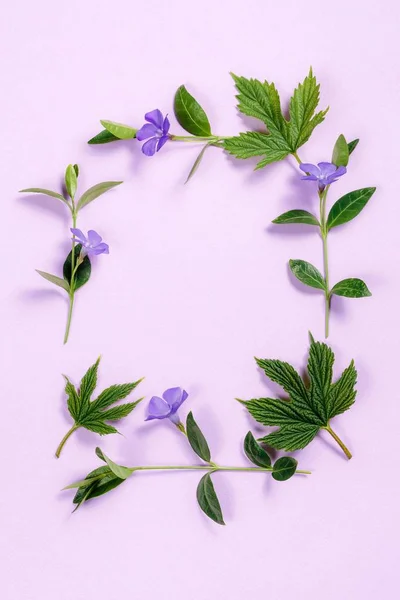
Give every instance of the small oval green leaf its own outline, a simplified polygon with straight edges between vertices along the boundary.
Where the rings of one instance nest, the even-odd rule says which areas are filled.
[[[74,279],[74,290],[76,290],[83,286],[89,280],[91,273],[91,263],[89,257],[85,256],[84,260],[77,269]],[[70,284],[71,278],[71,269],[72,249],[66,259],[63,266],[63,275],[65,280]],[[75,266],[81,250],[81,243],[74,246]]]
[[[103,182],[95,185],[90,188],[83,194],[79,200],[77,206],[78,211],[98,197],[114,187],[117,186],[124,182],[118,181],[110,181],[108,182]]]
[[[98,446],[95,451],[98,457],[102,460],[107,463],[108,466],[115,476],[121,479],[126,479],[132,475],[133,470],[129,468],[119,465],[111,460]]]
[[[119,139],[132,139],[136,137],[137,130],[129,126],[119,123],[111,121],[105,120],[101,120],[100,122],[107,131],[115,136]]]
[[[347,166],[349,159],[349,147],[343,134],[340,134],[336,142],[333,150],[332,159],[332,163],[338,167],[341,166]]]
[[[319,226],[320,224],[317,218],[312,214],[307,211],[303,210],[291,210],[281,215],[272,221],[273,223],[278,224],[306,224]]]
[[[265,450],[258,444],[253,435],[249,430],[246,436],[244,442],[244,451],[248,459],[254,464],[258,466],[263,468],[267,468],[271,467],[271,460],[269,456]]]
[[[218,524],[225,525],[220,504],[213,485],[210,474],[208,473],[203,476],[198,485],[197,490],[197,500],[200,507],[207,516]]]
[[[327,227],[329,231],[332,228],[350,221],[356,217],[360,213],[376,190],[374,186],[353,191],[345,195],[335,202],[329,213],[327,221]]]
[[[192,412],[190,412],[187,417],[186,424],[186,431],[189,443],[194,451],[200,458],[206,462],[210,462],[211,458],[210,450],[207,442],[203,434],[197,424],[193,416]]]
[[[298,462],[294,458],[290,457],[281,457],[274,463],[273,467],[272,476],[275,480],[280,481],[284,481],[290,479],[295,473],[297,468]]]
[[[68,282],[66,280],[56,276],[40,270],[35,271],[45,279],[58,286],[62,288],[68,293],[70,291]]]
[[[325,291],[326,287],[324,278],[318,269],[311,264],[305,261],[297,259],[291,259],[289,263],[290,268],[295,277],[305,285]]]
[[[331,293],[340,296],[351,298],[355,298],[368,297],[372,295],[365,282],[360,279],[356,278],[349,278],[343,280],[339,282],[332,288]]]
[[[104,144],[120,140],[120,138],[111,133],[105,129],[98,134],[93,137],[86,143],[93,145],[100,144]]]
[[[211,136],[211,127],[207,116],[204,110],[191,94],[186,89],[184,85],[181,85],[178,89],[175,95],[174,104],[174,111],[178,122],[186,131],[196,136]]]

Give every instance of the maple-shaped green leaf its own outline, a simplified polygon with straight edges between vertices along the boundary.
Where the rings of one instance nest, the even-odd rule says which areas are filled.
[[[223,143],[225,149],[231,154],[238,158],[244,159],[254,156],[265,156],[255,167],[258,169],[284,158],[289,154],[295,154],[298,148],[308,140],[316,126],[322,122],[328,109],[315,113],[319,100],[319,87],[311,68],[309,74],[305,79],[295,90],[290,102],[289,112],[290,120],[286,119],[282,111],[279,94],[274,84],[266,81],[262,82],[256,79],[248,79],[232,74],[238,93],[237,97],[239,111],[248,116],[261,120],[267,128],[267,133],[251,132],[242,133],[237,136],[226,138]]]
[[[309,386],[306,386],[302,378],[290,364],[277,360],[255,358],[258,365],[272,381],[281,385],[289,396],[288,400],[268,398],[252,399],[248,401],[241,401],[256,420],[266,426],[279,426],[277,430],[264,437],[260,440],[269,446],[290,451],[302,449],[310,443],[321,429],[327,430],[341,447],[347,457],[351,458],[350,452],[334,432],[329,424],[331,419],[349,409],[355,401],[356,392],[354,388],[356,383],[357,375],[353,360],[336,382],[332,384],[334,352],[324,343],[315,342],[311,337],[308,365]]]
[[[70,414],[74,421],[73,425],[64,437],[56,451],[56,457],[59,457],[63,447],[70,436],[78,429],[82,427],[101,435],[118,433],[117,429],[106,422],[119,420],[129,415],[142,399],[107,409],[114,403],[125,398],[135,389],[142,379],[132,383],[111,386],[103,391],[95,400],[91,399],[97,384],[98,367],[100,362],[100,356],[95,363],[91,366],[81,380],[78,390],[65,375],[65,392],[67,396],[67,406]]]

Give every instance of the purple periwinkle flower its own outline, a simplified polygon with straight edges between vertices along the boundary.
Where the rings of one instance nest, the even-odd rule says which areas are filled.
[[[86,255],[90,254],[97,255],[105,253],[105,254],[109,254],[109,247],[106,243],[102,242],[102,238],[97,232],[93,230],[88,230],[87,238],[80,229],[72,228],[69,230],[74,234],[75,238],[82,246],[81,254]]]
[[[142,152],[147,156],[152,156],[162,148],[169,138],[168,134],[170,127],[170,123],[167,116],[164,118],[160,110],[157,109],[145,114],[145,119],[148,123],[144,124],[136,133],[136,137],[138,141],[149,140],[142,145]]]
[[[331,184],[336,181],[340,176],[344,175],[347,171],[346,167],[342,166],[338,167],[332,163],[328,162],[321,162],[316,165],[305,163],[300,164],[299,168],[307,174],[301,178],[302,180],[317,181],[319,190],[322,192],[326,186]]]
[[[146,420],[163,419],[168,418],[176,425],[180,423],[179,417],[177,411],[181,405],[186,399],[188,397],[188,393],[180,387],[177,387],[168,389],[163,393],[162,398],[157,396],[153,396],[150,401],[148,407],[148,415]]]

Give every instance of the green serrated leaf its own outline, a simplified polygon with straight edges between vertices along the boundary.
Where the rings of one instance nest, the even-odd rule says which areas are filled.
[[[209,147],[215,142],[208,142],[202,149],[199,154],[194,163],[191,169],[185,182],[186,183],[188,183],[191,178],[193,177],[197,170],[199,166],[208,147]]]
[[[356,217],[360,213],[376,190],[374,186],[353,191],[345,195],[335,202],[330,211],[327,220],[327,227],[329,231],[332,228],[350,221]]]
[[[365,282],[360,279],[356,278],[348,278],[350,279],[345,279],[339,282],[332,288],[331,293],[340,296],[351,298],[355,298],[368,297],[372,295]]]
[[[90,188],[83,194],[79,200],[77,205],[77,209],[79,210],[109,190],[123,183],[122,181],[114,182],[113,180],[108,182],[103,182],[95,185]]]
[[[295,474],[297,467],[298,463],[294,458],[290,457],[281,457],[274,463],[273,467],[272,476],[275,480],[280,481],[285,481],[291,478]]]
[[[197,500],[200,507],[207,516],[218,524],[225,525],[220,504],[214,488],[214,486],[209,473],[208,473],[202,477],[197,488]]]
[[[82,287],[89,280],[91,273],[91,263],[89,257],[86,255],[83,260],[83,261],[76,270],[74,278],[74,289],[75,291]],[[71,282],[71,272],[72,250],[71,250],[66,259],[63,266],[63,274],[64,278],[69,285]],[[81,244],[77,244],[74,246],[75,260],[75,266],[76,264],[81,251]]]
[[[347,166],[349,159],[349,146],[343,134],[340,134],[336,142],[333,150],[332,159],[332,163],[338,167],[341,166]]]
[[[58,193],[47,189],[41,188],[27,188],[19,191],[19,193],[34,193],[46,195],[57,199],[68,205],[70,207],[68,200]]]
[[[97,399],[93,401],[93,408],[97,410],[103,410],[116,402],[123,399],[129,395],[139,384],[144,379],[141,379],[135,382],[124,384],[113,385],[107,388],[99,395]]]
[[[70,289],[68,282],[61,278],[43,271],[37,270],[36,268],[36,272],[48,281],[62,288],[68,293],[69,293]]]
[[[131,127],[123,124],[107,120],[101,120],[100,122],[107,131],[119,139],[132,139],[136,137],[137,129]]]
[[[81,401],[78,393],[74,385],[70,381],[67,377],[65,377],[66,381],[65,392],[67,396],[67,403],[68,409],[74,421],[78,420],[81,406]]]
[[[318,124],[322,123],[328,110],[322,111],[314,115],[319,102],[319,91],[320,87],[310,67],[309,74],[304,80],[295,90],[290,102],[289,110],[290,116],[290,134],[294,151],[303,145],[310,137],[313,131]]]
[[[250,430],[246,436],[244,440],[244,451],[248,459],[254,464],[258,466],[263,468],[267,468],[271,467],[271,459],[267,452],[258,444]]]
[[[206,462],[210,462],[211,458],[210,450],[207,442],[203,434],[197,424],[193,416],[192,412],[190,412],[187,417],[186,426],[186,431],[189,443],[194,451],[200,458]]]
[[[211,136],[211,127],[207,116],[204,110],[191,94],[187,90],[183,84],[178,89],[175,95],[174,102],[174,112],[177,120],[183,129],[195,136],[206,137]]]
[[[317,218],[312,214],[307,211],[303,210],[291,210],[281,215],[272,221],[273,223],[278,224],[306,224],[319,226],[320,224]]]
[[[297,259],[291,259],[289,263],[290,268],[295,277],[305,285],[325,291],[326,287],[324,278],[318,269],[311,264],[305,261]]]
[[[89,144],[93,145],[104,144],[116,141],[118,141],[122,138],[120,138],[111,133],[105,129],[100,132],[100,133],[96,135],[87,142]]]
[[[74,199],[76,193],[77,187],[77,175],[73,165],[71,163],[67,168],[65,174],[65,183],[67,191],[72,200]]]
[[[96,454],[105,462],[106,462],[109,468],[118,478],[122,479],[126,479],[132,475],[133,469],[129,468],[119,465],[111,460],[98,446],[96,449]]]
[[[270,135],[257,132],[246,132],[233,137],[227,138],[223,141],[223,146],[226,151],[237,158],[242,159],[246,159],[255,156],[266,156],[257,166],[257,169],[273,162],[279,161],[286,157],[289,153],[290,149],[286,143],[275,139]]]
[[[270,398],[260,398],[242,402],[252,416],[259,422],[266,426],[278,426],[277,430],[267,435],[259,440],[274,448],[290,451],[302,449],[310,443],[321,429],[326,429],[340,445],[350,459],[350,453],[332,430],[329,423],[333,416],[348,409],[353,404],[355,397],[354,386],[356,382],[356,373],[353,362],[336,383],[332,383],[332,369],[334,358],[333,352],[327,345],[315,341],[311,338],[308,366],[309,387],[306,387],[301,377],[292,366],[285,362],[267,359],[256,359],[257,363],[271,380],[281,385],[289,395],[289,399],[285,400]]]
[[[119,420],[129,415],[142,399],[141,399],[134,402],[122,404],[112,408],[102,413],[104,419],[108,421],[114,421]]]
[[[354,151],[358,144],[360,140],[358,139],[356,139],[348,143],[349,156],[350,155],[351,155],[353,151]]]

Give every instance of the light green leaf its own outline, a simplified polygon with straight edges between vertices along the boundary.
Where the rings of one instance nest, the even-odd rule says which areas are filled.
[[[365,282],[360,279],[356,278],[348,278],[350,279],[345,279],[339,282],[332,288],[331,293],[340,296],[351,298],[355,298],[368,297],[372,295]]]
[[[204,436],[196,422],[193,416],[192,412],[190,412],[187,417],[186,426],[186,431],[189,443],[194,451],[200,458],[206,462],[210,462],[211,458],[210,450],[207,442]]]
[[[267,468],[271,467],[271,459],[267,452],[258,444],[250,430],[246,436],[244,442],[244,451],[248,459],[254,464],[258,466],[263,468]]]
[[[76,270],[74,278],[74,290],[76,291],[85,284],[89,280],[91,273],[91,263],[89,257],[86,255],[83,261]],[[71,273],[72,253],[72,249],[66,259],[63,266],[63,275],[65,280],[70,284],[71,280]],[[81,244],[77,244],[74,246],[75,260],[75,264],[76,266],[81,249]]]
[[[278,224],[306,224],[319,226],[320,224],[317,218],[312,214],[307,211],[303,210],[291,210],[281,215],[272,221],[273,223]]]
[[[246,159],[255,156],[265,156],[265,158],[258,164],[256,168],[261,168],[266,165],[283,159],[289,154],[290,149],[286,143],[280,139],[276,139],[270,135],[257,132],[250,132],[241,133],[237,136],[226,138],[223,142],[223,146],[226,151],[237,158],[242,159]]]
[[[200,507],[207,516],[218,524],[225,525],[220,504],[213,485],[210,474],[208,473],[202,477],[197,488],[197,500]]]
[[[204,110],[191,94],[187,90],[183,84],[178,89],[175,95],[174,102],[174,112],[177,120],[183,129],[195,136],[207,137],[212,135],[209,120]]]
[[[34,193],[43,194],[57,199],[70,206],[67,199],[66,199],[60,194],[56,192],[42,188],[27,188],[19,191],[19,193]]]
[[[290,116],[290,132],[293,150],[296,150],[308,140],[316,126],[323,122],[328,109],[324,110],[314,115],[319,102],[319,91],[320,87],[310,67],[309,74],[304,80],[295,90],[290,102],[289,110]]]
[[[111,133],[105,129],[98,134],[89,140],[87,143],[93,145],[100,144],[104,144],[120,140],[120,138]]]
[[[78,211],[91,202],[95,199],[109,190],[123,183],[122,181],[106,181],[108,182],[103,182],[95,185],[90,188],[83,194],[79,200],[77,206]]]
[[[119,123],[107,120],[101,120],[100,122],[107,131],[112,134],[119,139],[132,139],[136,137],[137,130],[129,126]]]
[[[68,166],[66,170],[65,177],[65,183],[67,191],[72,200],[73,199],[74,199],[77,188],[77,174],[73,165],[72,164],[68,165]]]
[[[343,134],[340,134],[336,142],[333,150],[332,159],[332,163],[338,167],[341,166],[347,166],[349,159],[349,147]]]
[[[126,479],[133,474],[134,469],[129,468],[119,465],[111,460],[98,446],[96,449],[96,454],[105,462],[106,462],[111,471],[118,477],[121,479]]]
[[[329,213],[327,221],[327,227],[329,231],[332,228],[350,221],[356,217],[360,213],[376,190],[374,186],[353,191],[340,198],[332,207]]]
[[[199,154],[194,163],[191,169],[185,182],[186,183],[190,182],[189,181],[193,176],[196,172],[199,166],[208,147],[209,147],[215,142],[208,142],[202,149]]]
[[[70,290],[68,282],[61,278],[43,271],[35,269],[37,270],[35,271],[45,279],[58,286],[62,288],[63,288],[68,294]]]
[[[291,259],[289,263],[290,268],[295,277],[305,285],[325,291],[326,288],[325,281],[321,273],[312,264],[302,260],[296,259]]]
[[[285,481],[292,477],[295,473],[297,468],[298,463],[294,458],[290,457],[281,457],[274,463],[273,468],[272,476],[275,480],[280,481]]]

